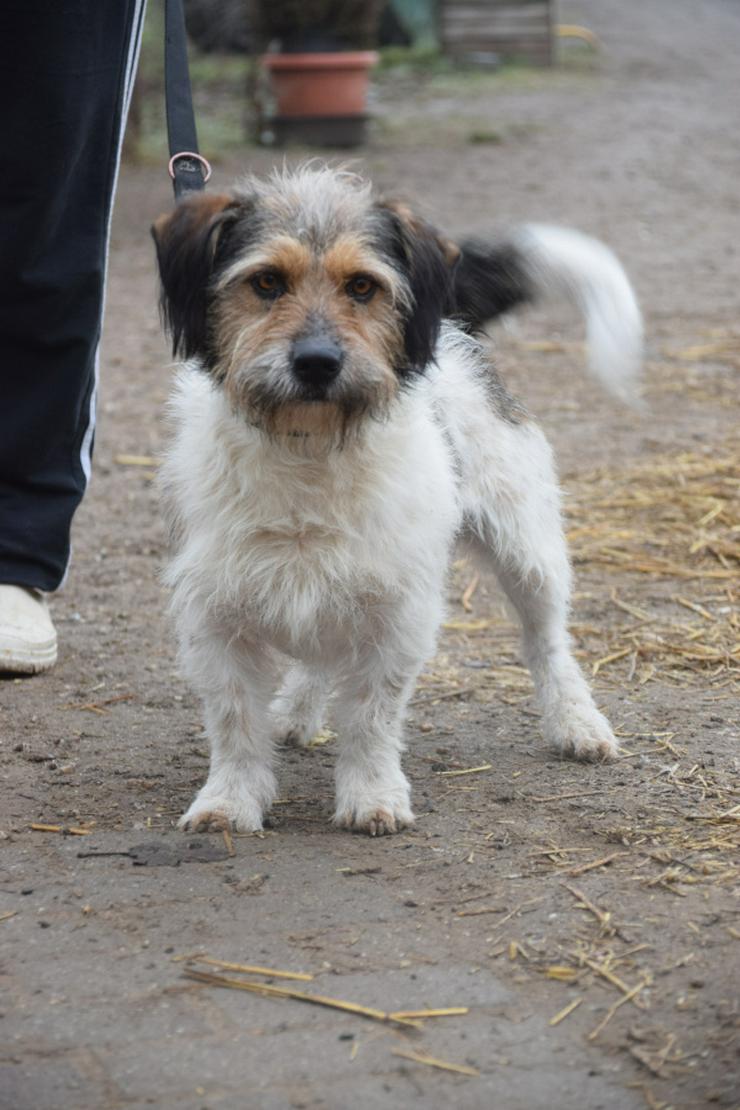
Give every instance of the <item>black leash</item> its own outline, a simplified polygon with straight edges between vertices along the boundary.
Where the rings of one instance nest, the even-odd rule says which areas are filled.
[[[211,175],[211,167],[207,160],[199,154],[188,63],[186,28],[182,0],[165,0],[165,88],[168,140],[170,157],[168,171],[173,182],[175,199],[179,200],[190,192],[203,190]]]

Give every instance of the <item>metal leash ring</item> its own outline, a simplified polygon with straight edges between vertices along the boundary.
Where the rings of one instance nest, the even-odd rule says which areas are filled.
[[[168,165],[168,173],[173,181],[175,178],[175,164],[179,159],[186,158],[193,159],[200,164],[203,170],[203,178],[204,184],[208,182],[212,175],[212,168],[208,160],[198,153],[190,151],[181,151],[171,156]]]

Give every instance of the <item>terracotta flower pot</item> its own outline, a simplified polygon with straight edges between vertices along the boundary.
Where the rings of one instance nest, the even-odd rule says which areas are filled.
[[[289,54],[270,54],[263,56],[262,62],[269,73],[271,85],[277,106],[277,115],[270,121],[279,141],[293,138],[323,145],[354,145],[363,141],[370,69],[377,61],[378,55],[371,51]]]

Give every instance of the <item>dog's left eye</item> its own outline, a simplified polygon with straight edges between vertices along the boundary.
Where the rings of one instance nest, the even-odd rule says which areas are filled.
[[[358,275],[347,282],[345,289],[348,295],[353,299],[360,302],[367,302],[373,297],[378,287],[377,283],[369,277],[364,275]]]
[[[251,279],[251,283],[252,287],[257,294],[265,299],[275,299],[280,296],[285,292],[285,286],[279,274],[273,271],[265,271],[255,274]]]

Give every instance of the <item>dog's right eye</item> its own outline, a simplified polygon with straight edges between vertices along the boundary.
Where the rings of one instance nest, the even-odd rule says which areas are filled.
[[[257,294],[264,299],[269,300],[275,300],[285,292],[285,286],[281,276],[273,271],[264,271],[258,273],[251,278],[251,282],[252,287]]]

